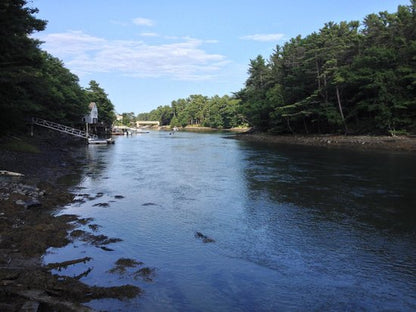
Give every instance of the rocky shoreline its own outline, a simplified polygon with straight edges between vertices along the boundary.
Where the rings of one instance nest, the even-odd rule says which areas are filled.
[[[71,260],[49,266],[42,265],[41,258],[49,247],[63,247],[76,237],[70,233],[82,232],[77,228],[92,221],[82,219],[74,215],[55,215],[60,208],[74,200],[74,195],[69,190],[69,185],[63,182],[65,178],[81,172],[85,158],[81,152],[85,149],[84,142],[68,137],[57,136],[46,131],[35,137],[4,137],[0,139],[0,311],[91,311],[91,309],[81,304],[94,299],[109,298],[125,299],[135,297],[141,293],[140,288],[132,285],[125,285],[117,287],[105,287],[89,286],[79,281],[83,274],[77,277],[59,276],[51,270],[84,261],[90,261],[89,257]],[[104,235],[88,235],[96,243],[113,241]]]
[[[330,148],[346,148],[364,150],[402,151],[412,152],[416,152],[416,136],[353,136],[331,135],[273,135],[262,133],[248,132],[235,135],[236,139],[254,142],[260,142],[272,144],[287,144],[292,145],[315,146]]]

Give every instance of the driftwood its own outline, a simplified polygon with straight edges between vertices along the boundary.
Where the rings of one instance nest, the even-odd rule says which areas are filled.
[[[80,263],[85,263],[93,259],[90,257],[83,257],[85,258],[81,258],[67,261],[56,263],[51,263],[46,266],[47,269],[56,269],[60,270],[60,269],[68,267],[68,266]]]
[[[20,177],[24,176],[24,174],[16,172],[9,171],[5,170],[0,170],[0,175],[11,176],[16,177]]]

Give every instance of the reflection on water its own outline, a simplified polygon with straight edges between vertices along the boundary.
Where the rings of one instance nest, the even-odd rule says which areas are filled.
[[[413,155],[407,155],[395,153],[355,152],[344,150],[330,150],[319,148],[310,148],[287,146],[271,147],[257,146],[256,150],[247,157],[250,165],[247,169],[246,179],[250,184],[250,188],[256,192],[264,189],[273,200],[291,203],[307,209],[313,209],[315,213],[327,218],[346,218],[351,217],[380,228],[401,231],[416,232],[416,210],[411,203],[416,203],[416,193],[411,186],[416,186],[416,168]]]
[[[163,132],[155,132],[145,136],[120,137],[113,146],[90,146],[86,151],[91,163],[85,168],[84,178],[79,186],[87,200],[70,205],[65,211],[94,219],[94,223],[102,226],[95,233],[122,238],[122,242],[109,246],[114,251],[106,251],[78,241],[63,249],[51,249],[44,262],[70,259],[87,254],[93,256],[93,271],[81,280],[90,284],[107,285],[134,284],[144,289],[144,296],[128,301],[107,300],[90,303],[93,308],[114,311],[266,311],[292,310],[375,311],[386,310],[403,311],[416,310],[416,284],[415,205],[416,166],[413,155],[398,153],[379,153],[256,144],[226,139],[220,134],[177,133],[173,136]],[[122,257],[136,260],[153,269],[154,275],[151,282],[126,274],[116,275],[109,273],[115,262]],[[206,244],[194,236],[197,231],[216,241]],[[69,267],[65,274],[75,275],[87,267]]]

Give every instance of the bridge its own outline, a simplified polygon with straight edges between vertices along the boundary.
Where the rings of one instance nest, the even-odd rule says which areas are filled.
[[[155,125],[160,126],[160,122],[158,121],[136,121],[136,125],[137,127],[144,126],[151,126]]]
[[[36,125],[51,129],[59,132],[87,139],[89,138],[94,139],[98,138],[94,135],[90,135],[88,132],[70,127],[57,123],[38,118],[32,118],[32,125]],[[32,131],[32,136],[33,134],[33,129]]]

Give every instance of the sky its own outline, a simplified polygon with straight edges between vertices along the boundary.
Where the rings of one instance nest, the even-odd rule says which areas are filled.
[[[63,61],[66,68],[79,77],[81,86],[86,88],[91,80],[95,80],[103,88],[114,105],[117,113],[140,113],[149,112],[159,106],[170,105],[172,101],[195,94],[201,94],[208,97],[230,95],[244,88],[250,61],[260,55],[268,59],[276,47],[299,35],[304,37],[322,28],[325,23],[357,20],[362,22],[366,15],[382,11],[397,12],[397,5],[409,5],[409,0],[197,0],[31,0],[27,5],[40,9],[36,17],[48,21],[46,30],[32,35],[43,42],[41,48]]]

